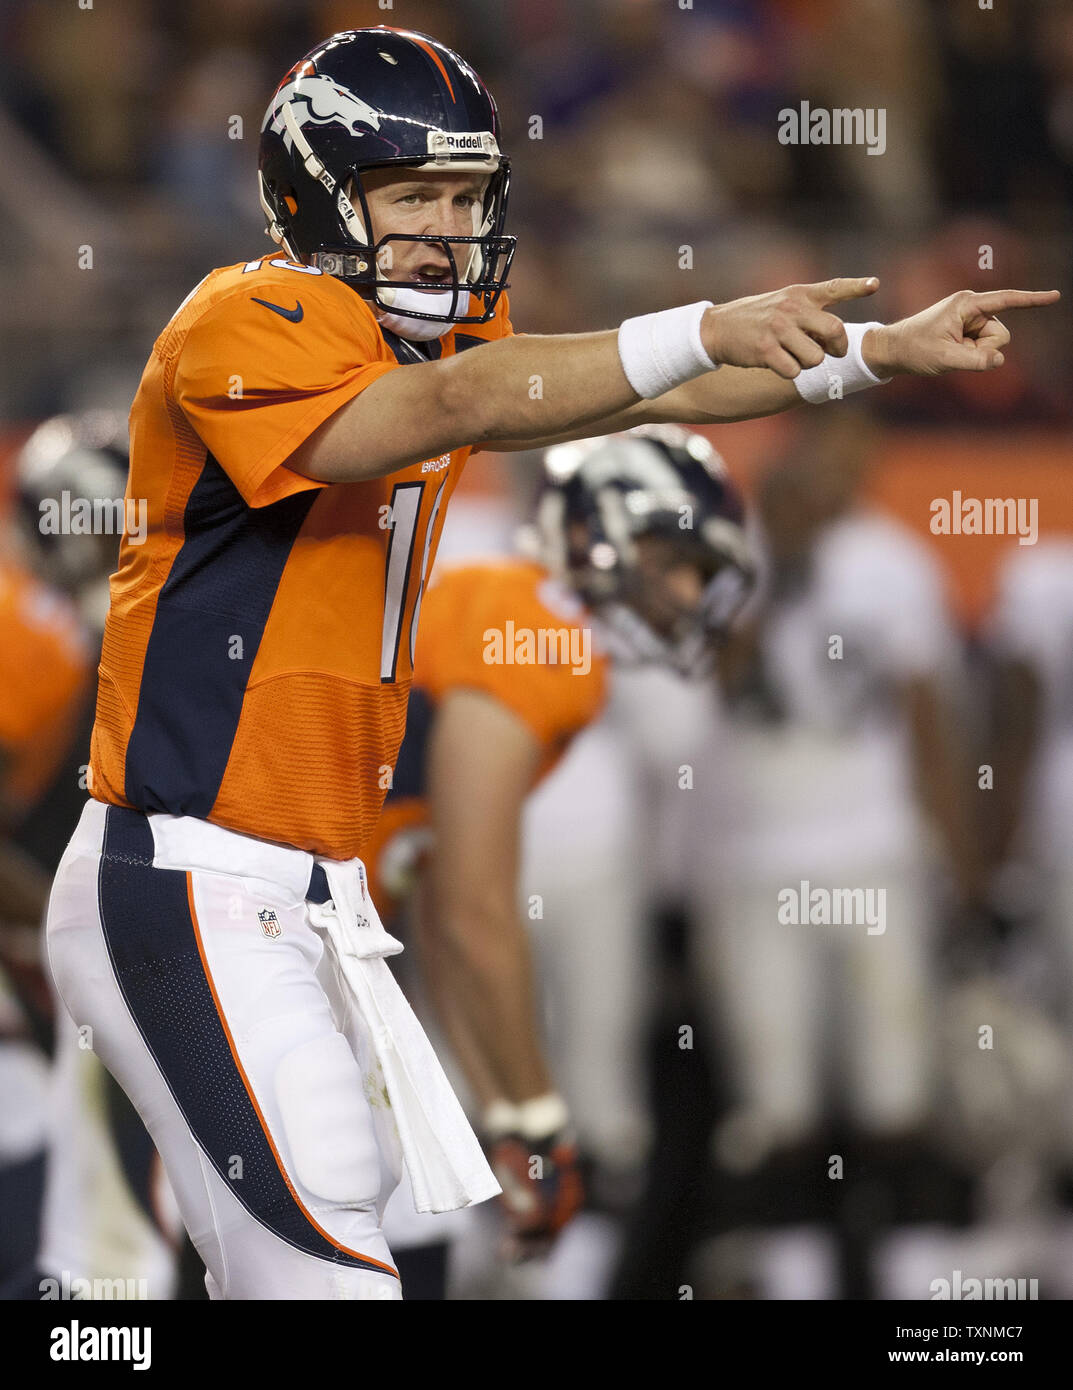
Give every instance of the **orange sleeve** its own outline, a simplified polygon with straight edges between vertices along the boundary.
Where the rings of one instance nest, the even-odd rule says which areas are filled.
[[[487,566],[450,572],[426,594],[416,666],[416,680],[437,701],[452,689],[469,688],[487,693],[513,712],[534,733],[548,754],[559,750],[598,715],[605,697],[606,659],[594,651],[587,616],[549,608],[540,594],[548,580],[539,570]],[[568,655],[568,661],[538,659],[542,651]],[[551,640],[550,633],[567,635]]]
[[[262,506],[292,494],[325,485],[285,467],[283,463],[316,428],[380,376],[397,367],[377,329],[373,315],[355,294],[349,304],[332,292],[295,274],[284,281],[279,271],[275,275],[251,276],[249,285],[230,292],[198,318],[188,330],[178,355],[172,390],[190,424],[251,506]],[[301,319],[294,321],[278,310],[293,314],[301,307]]]

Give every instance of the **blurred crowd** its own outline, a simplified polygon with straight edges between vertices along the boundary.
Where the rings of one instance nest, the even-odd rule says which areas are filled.
[[[876,312],[890,320],[955,283],[981,289],[1035,279],[1066,288],[1073,161],[1073,16],[1061,0],[1039,0],[988,9],[921,0],[693,0],[688,7],[664,0],[399,0],[385,9],[373,0],[244,0],[232,5],[115,0],[90,10],[46,0],[9,0],[1,16],[0,114],[10,175],[0,190],[9,236],[0,278],[8,332],[21,343],[0,375],[0,409],[7,418],[33,418],[111,393],[125,400],[159,326],[206,269],[258,254],[264,242],[254,183],[257,137],[267,95],[297,56],[333,30],[384,22],[433,33],[469,57],[500,101],[505,147],[514,161],[513,228],[523,236],[511,295],[515,322],[533,333],[607,326],[634,312],[705,297],[717,300],[833,273],[883,275]],[[1068,367],[1058,346],[1068,337],[1069,307],[1024,327],[1016,367],[997,402],[990,391],[962,383],[899,401],[901,410],[940,419],[970,410],[1036,419],[1067,415]],[[779,112],[806,99],[814,106],[885,108],[888,148],[876,158],[859,146],[788,146],[778,143]],[[92,247],[92,270],[79,268],[80,248]],[[992,247],[991,269],[980,269],[981,246]]]
[[[761,457],[751,519],[763,577],[749,613],[722,650],[718,678],[697,683],[657,670],[616,671],[609,708],[531,800],[520,894],[548,902],[534,936],[545,980],[551,1047],[586,1157],[590,1204],[539,1266],[499,1270],[483,1210],[454,1228],[456,1297],[922,1298],[951,1273],[1039,1280],[1040,1297],[1073,1298],[1073,538],[1005,546],[990,611],[976,633],[960,629],[935,550],[868,502],[870,470],[885,438],[900,427],[1069,428],[1073,146],[1073,11],[1060,0],[982,9],[930,0],[441,0],[191,3],[115,0],[88,10],[47,0],[9,0],[0,17],[0,125],[9,166],[0,193],[10,237],[0,272],[8,348],[0,372],[0,420],[15,431],[56,412],[108,406],[125,414],[154,336],[203,273],[267,250],[254,182],[258,128],[268,94],[295,58],[332,30],[385,22],[434,34],[471,59],[497,98],[514,170],[511,227],[520,238],[510,298],[514,327],[535,333],[592,329],[672,303],[724,299],[834,274],[879,274],[875,315],[890,320],[961,287],[1062,288],[1063,305],[1016,321],[1016,351],[998,376],[905,384],[870,407],[810,420]],[[0,594],[24,682],[2,734],[24,761],[3,764],[7,916],[27,924],[78,813],[107,557],[88,546],[33,551],[15,515]],[[0,1204],[27,1213],[42,1199],[50,1012],[24,938],[12,933],[4,950],[4,1083],[22,1120],[4,1136]],[[887,151],[779,145],[777,112],[801,102],[886,108]],[[128,1231],[144,1229],[114,1260],[166,1272],[176,1223],[103,1162],[86,1201],[122,1204]],[[885,891],[883,928],[779,919],[779,894],[801,886]],[[490,548],[526,510],[525,488],[490,507],[456,501],[443,556]],[[16,1278],[39,1239],[32,1223],[0,1274]],[[123,448],[101,416],[95,455]],[[17,484],[33,507],[32,465],[23,454]],[[121,1111],[123,1099],[103,1082],[99,1107]],[[167,1286],[196,1296],[199,1272]]]

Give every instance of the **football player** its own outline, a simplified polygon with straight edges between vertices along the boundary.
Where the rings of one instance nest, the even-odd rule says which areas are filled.
[[[372,895],[390,923],[412,889],[413,923],[427,992],[484,1115],[484,1125],[519,1254],[543,1249],[574,1213],[582,1197],[566,1102],[555,1090],[537,1026],[526,917],[544,920],[542,893],[519,911],[523,813],[531,792],[556,767],[574,737],[601,712],[608,656],[697,672],[748,592],[753,575],[744,534],[742,503],[713,447],[701,436],[673,426],[646,426],[606,439],[553,447],[545,457],[546,484],[527,538],[533,557],[473,563],[449,569],[426,595],[406,732],[380,819],[366,848]],[[398,1258],[402,1247],[389,1213],[387,1229]]]
[[[996,714],[993,732],[994,800],[985,799],[989,875],[987,896],[992,929],[978,947],[999,988],[1016,982],[1017,974],[1038,980],[1040,1012],[1059,1024],[1066,1047],[1073,1034],[1073,866],[1070,815],[1073,804],[1069,775],[1073,752],[1073,538],[1054,534],[1029,547],[1011,545],[999,570],[997,598],[984,633],[996,668]],[[1038,1144],[1058,1131],[1057,1156],[1066,1175],[1073,1171],[1068,1098],[1064,1103],[1040,1081],[1041,1064],[1049,1054],[1043,1048],[1030,1050],[1038,1073],[1028,1083],[1024,1070],[1011,1084],[1017,1095],[1039,1097],[1031,1135]],[[1006,1124],[1015,1127],[1023,1115],[1011,1107]]]
[[[49,873],[56,861],[44,865],[20,842],[19,834],[72,742],[90,676],[89,645],[73,605],[14,558],[0,555],[0,640],[4,653],[4,694],[0,706],[0,1204],[5,1232],[0,1262],[0,1284],[14,1278],[33,1261],[44,1169],[46,1069],[45,1053],[52,1045],[52,1009],[40,964],[39,931],[48,895]]]
[[[73,1287],[121,1287],[155,1299],[171,1297],[175,1289],[175,1254],[183,1233],[163,1168],[138,1114],[61,1006],[56,1011],[55,1057],[49,1085],[48,1144],[40,1246],[34,1268],[27,1267],[9,1291],[23,1297],[40,1298],[47,1279]],[[64,594],[84,623],[87,658],[98,654],[108,608],[108,577],[116,561],[129,462],[127,420],[112,410],[91,410],[51,417],[36,428],[15,459],[18,534],[36,571]],[[63,760],[16,833],[23,848],[53,873],[84,806],[84,779],[94,712],[94,693],[88,671],[70,722],[76,733],[49,753]],[[65,497],[71,524],[52,524],[51,517],[61,517]],[[43,921],[48,879],[38,918]]]
[[[5,552],[0,558],[0,638],[5,656],[4,698],[0,705],[0,1082],[3,1092],[0,1128],[0,1207],[3,1211],[5,1236],[0,1272],[5,1294],[20,1292],[35,1258],[48,1123],[46,1055],[53,1047],[53,1009],[41,963],[39,928],[44,918],[50,879],[85,798],[78,792],[75,752],[82,717],[91,699],[92,636],[78,610],[70,572],[56,564],[56,546],[77,547],[82,538],[54,534],[23,481],[49,472],[48,441],[75,437],[71,421],[61,419],[35,431],[16,457],[17,523],[5,535]],[[77,808],[60,830],[60,844],[41,833],[57,809],[53,788],[60,784]]]
[[[1066,983],[1061,992],[1061,1009],[1067,1023],[1073,1020],[1073,997],[1067,983],[1073,976],[1073,882],[1070,828],[1073,792],[1069,772],[1073,760],[1073,539],[1058,535],[1026,548],[1012,545],[1000,570],[997,601],[987,629],[988,643],[998,662],[998,757],[1006,774],[997,780],[989,836],[993,874],[991,889],[994,900],[1018,901],[1032,885],[1038,903],[1044,904],[1051,945],[1064,967],[1056,974]]]
[[[926,1148],[939,1047],[933,981],[941,897],[934,880],[941,865],[951,899],[962,905],[977,900],[980,869],[969,796],[969,757],[954,716],[959,685],[958,639],[948,612],[940,567],[922,540],[860,498],[875,442],[869,420],[850,410],[812,418],[787,457],[766,473],[757,501],[765,535],[765,590],[752,618],[722,651],[728,723],[718,786],[699,789],[713,853],[693,862],[697,970],[715,1026],[724,1028],[737,1094],[718,1127],[715,1148],[723,1172],[748,1173],[756,1185],[758,1209],[803,1221],[844,1185],[812,1181],[826,1123],[867,1153],[871,1174],[920,1172],[933,1159]],[[884,1262],[862,1257],[868,1229],[862,1197],[844,1250],[858,1257],[845,1296],[869,1296]],[[829,1251],[820,1231],[794,1229],[787,1239],[824,1262]],[[854,889],[854,909],[823,914],[824,892]],[[844,1191],[852,1194],[857,1177],[848,1171]]]
[[[875,293],[875,277],[838,279],[715,305],[705,301],[626,321],[617,331],[515,338],[504,288],[515,244],[505,231],[510,176],[495,101],[459,55],[424,35],[381,27],[337,33],[294,65],[270,100],[260,136],[260,192],[276,251],[207,274],[156,340],[132,408],[129,495],[147,507],[145,543],[124,536],[103,643],[87,805],[55,879],[48,915],[49,958],[61,997],[144,1118],[162,1156],[214,1298],[401,1297],[379,1215],[405,1164],[419,1209],[450,1209],[488,1198],[499,1188],[426,1039],[401,997],[384,959],[399,947],[380,927],[359,858],[381,808],[383,768],[393,766],[403,732],[421,600],[449,500],[472,447],[525,448],[652,422],[743,419],[865,388],[897,373],[997,368],[1009,333],[994,316],[1010,307],[1050,304],[1058,292],[959,292],[899,324],[847,325],[825,309]]]

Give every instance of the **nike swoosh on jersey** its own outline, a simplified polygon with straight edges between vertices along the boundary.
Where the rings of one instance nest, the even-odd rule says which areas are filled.
[[[253,301],[275,312],[291,322],[296,323],[300,322],[304,315],[303,305],[297,300],[294,309],[288,309],[252,296]]]

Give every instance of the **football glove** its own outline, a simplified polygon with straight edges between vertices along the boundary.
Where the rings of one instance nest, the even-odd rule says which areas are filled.
[[[551,1094],[517,1105],[501,1101],[488,1108],[485,1119],[491,1165],[503,1190],[500,1201],[506,1213],[510,1231],[508,1253],[518,1260],[544,1253],[557,1233],[568,1223],[581,1207],[584,1195],[575,1143],[569,1128],[569,1115],[561,1097]]]

